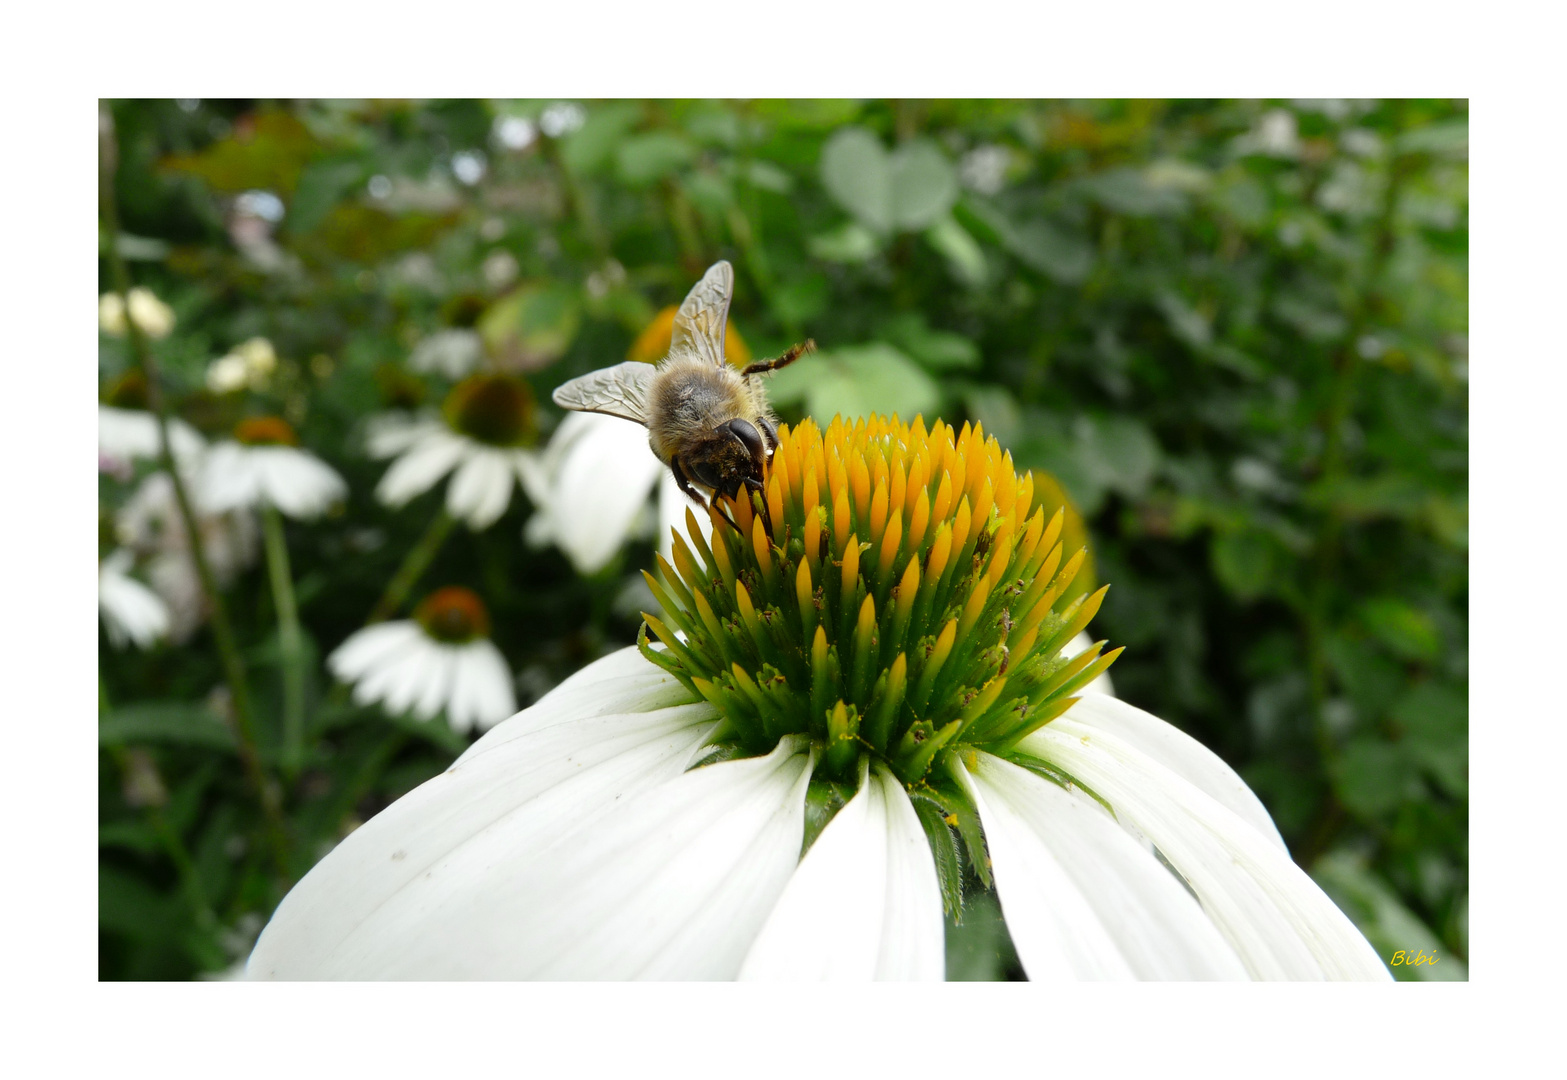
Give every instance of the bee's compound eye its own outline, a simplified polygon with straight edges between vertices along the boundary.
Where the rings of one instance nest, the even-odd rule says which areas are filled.
[[[716,430],[727,432],[736,438],[746,449],[753,461],[760,467],[767,459],[767,446],[761,434],[753,424],[742,418],[736,418],[719,425]]]

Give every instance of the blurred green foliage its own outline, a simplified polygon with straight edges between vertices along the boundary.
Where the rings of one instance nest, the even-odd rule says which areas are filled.
[[[212,437],[247,413],[280,412],[351,484],[344,513],[287,531],[310,656],[325,655],[357,627],[440,503],[440,488],[394,513],[371,496],[383,467],[363,455],[363,420],[390,406],[438,402],[449,383],[404,367],[412,347],[442,327],[476,327],[491,358],[528,379],[540,403],[562,380],[623,358],[637,333],[720,256],[740,274],[733,318],[757,356],[813,336],[822,350],[776,377],[772,395],[786,419],[877,410],[981,421],[1025,466],[1053,472],[1088,520],[1099,580],[1113,583],[1097,633],[1129,648],[1112,672],[1120,695],[1187,730],[1234,764],[1267,804],[1295,854],[1383,951],[1435,949],[1451,967],[1394,970],[1401,977],[1462,977],[1467,945],[1467,103],[1442,101],[1206,102],[287,102],[114,102],[120,244],[135,278],[174,307],[179,326],[155,346],[173,407]],[[224,712],[218,656],[207,631],[144,654],[100,647],[100,977],[181,978],[221,971],[240,958],[288,884],[355,824],[444,767],[467,742],[445,728],[350,706],[312,660],[309,767],[280,793],[289,831],[286,873],[272,869]],[[633,545],[593,579],[577,578],[559,552],[523,546],[524,499],[489,530],[454,534],[423,581],[467,585],[483,595],[526,702],[588,660],[633,639],[638,620],[625,586],[650,553]],[[259,565],[229,587],[267,763],[276,762],[280,687],[271,594]],[[208,362],[257,334],[273,342],[282,362],[265,390],[216,396],[203,386]],[[993,912],[953,941],[954,971],[969,979],[1016,967]],[[107,389],[132,362],[123,339],[101,338],[100,380]],[[103,505],[121,506],[132,485],[102,478]]]

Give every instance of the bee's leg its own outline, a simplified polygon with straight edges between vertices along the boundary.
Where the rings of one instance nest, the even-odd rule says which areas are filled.
[[[691,485],[678,456],[672,456],[670,460],[670,469],[680,491],[692,501],[704,506],[709,505]]]
[[[779,357],[774,359],[756,361],[742,370],[741,374],[748,377],[754,375],[768,373],[791,364],[802,356],[816,349],[814,340],[809,339],[802,344],[796,344]]]

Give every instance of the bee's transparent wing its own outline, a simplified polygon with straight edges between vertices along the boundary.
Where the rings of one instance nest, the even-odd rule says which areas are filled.
[[[734,274],[730,263],[721,260],[710,267],[700,282],[692,288],[674,319],[670,356],[693,355],[716,366],[725,365],[724,343],[728,311],[734,288]]]
[[[555,389],[552,396],[557,405],[570,410],[604,413],[643,424],[647,424],[647,394],[654,375],[654,367],[646,363],[630,361],[602,369],[569,381]]]

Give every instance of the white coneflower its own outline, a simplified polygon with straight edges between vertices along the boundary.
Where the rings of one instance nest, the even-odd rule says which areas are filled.
[[[292,518],[314,518],[347,495],[347,484],[335,470],[307,451],[298,448],[298,439],[289,423],[277,417],[257,417],[242,421],[235,428],[233,441],[225,441],[212,447],[204,459],[197,485],[197,500],[203,509],[212,513],[269,506]]]
[[[534,511],[525,528],[525,538],[536,547],[554,543],[562,549],[579,573],[591,574],[606,565],[646,519],[650,495],[662,474],[664,478],[659,501],[659,533],[667,548],[669,527],[683,521],[687,500],[648,446],[646,427],[603,414],[573,412],[564,417],[542,453],[526,457],[521,474]]]
[[[450,328],[435,332],[418,343],[410,354],[408,364],[412,370],[427,374],[438,374],[450,379],[460,379],[474,371],[483,359],[483,344],[480,335],[471,329]]]
[[[328,667],[337,678],[354,684],[353,699],[362,705],[380,701],[391,714],[411,713],[424,721],[443,713],[454,731],[486,730],[516,711],[512,677],[502,654],[488,638],[489,618],[483,603],[470,589],[449,586],[432,593],[419,605],[412,620],[378,623],[356,632],[328,657]]]
[[[176,645],[188,639],[206,617],[207,605],[171,480],[167,472],[157,472],[145,478],[114,518],[118,539],[144,559],[147,581],[168,606],[171,621],[168,636]],[[247,509],[213,514],[196,505],[197,527],[206,559],[219,588],[227,586],[240,572],[254,563],[258,550],[259,532],[255,514]]]
[[[129,575],[135,558],[132,552],[122,549],[111,553],[100,562],[98,584],[99,612],[111,644],[118,649],[132,642],[144,650],[169,633],[170,613],[163,600],[147,586]]]
[[[490,373],[470,376],[451,390],[440,417],[382,418],[370,431],[366,444],[372,457],[395,459],[375,490],[379,499],[388,506],[401,507],[453,472],[446,494],[446,510],[478,531],[490,526],[506,511],[528,455],[522,447],[533,437],[533,398],[526,384],[510,376]]]
[[[115,470],[128,470],[131,463],[137,460],[153,460],[161,455],[161,445],[156,416],[145,410],[121,408],[101,403],[98,408],[98,447],[101,462],[106,462]],[[205,441],[197,431],[179,417],[169,417],[168,424],[171,451],[182,472],[197,462],[206,446]]]
[[[1095,615],[1105,590],[1059,605],[1084,557],[1062,551],[1063,511],[1036,502],[1034,484],[980,431],[875,419],[782,431],[765,488],[766,520],[749,503],[721,501],[732,521],[681,544],[649,584],[665,613],[645,620],[664,648],[643,642],[589,666],[479,741],[452,766],[356,830],[287,895],[253,950],[248,973],[259,978],[942,978],[944,971],[943,909],[960,914],[967,873],[994,890],[1030,979],[1390,979],[1370,945],[1290,857],[1261,802],[1219,758],[1165,722],[1103,694],[1076,695],[1115,658],[1096,645],[1073,657],[1064,648]]]
[[[172,309],[144,287],[131,288],[128,297],[130,313],[137,326],[147,337],[155,340],[166,337],[173,329],[176,319]],[[118,293],[107,293],[100,296],[99,309],[99,324],[102,331],[114,336],[125,336],[127,329],[125,314],[126,305]]]

